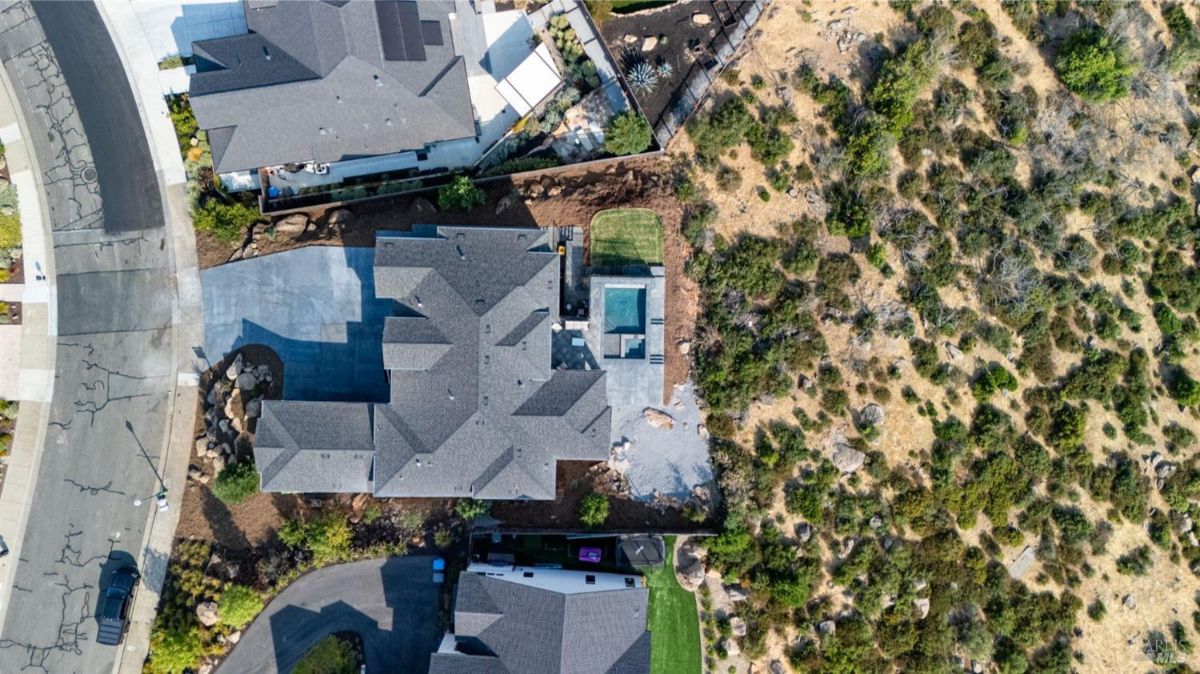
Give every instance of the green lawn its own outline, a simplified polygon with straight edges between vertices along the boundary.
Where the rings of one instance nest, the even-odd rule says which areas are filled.
[[[663,259],[663,232],[660,218],[650,209],[631,208],[627,209],[612,209],[599,212],[593,217],[590,227],[591,249],[592,266],[618,266],[630,264],[660,265]]]
[[[681,587],[676,580],[673,570],[673,558],[674,536],[666,536],[667,558],[663,568],[649,572],[645,578],[650,591],[648,625],[652,635],[651,674],[701,674],[701,650],[699,624],[695,596]]]

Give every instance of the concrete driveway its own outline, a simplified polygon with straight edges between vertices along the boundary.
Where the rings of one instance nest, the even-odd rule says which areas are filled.
[[[284,397],[288,399],[386,402],[387,386],[383,367],[381,341],[384,318],[392,312],[391,301],[375,299],[373,272],[373,249],[312,246],[221,265],[201,272],[204,301],[206,354],[213,363],[232,350],[247,344],[263,344],[274,349],[284,362]]]
[[[277,596],[251,625],[218,670],[218,674],[241,674],[247,672],[273,674],[290,672],[301,658],[324,637],[337,632],[354,631],[363,637],[367,672],[425,672],[442,636],[438,624],[439,586],[432,584],[432,556],[415,556],[367,560],[324,568],[302,577]]]

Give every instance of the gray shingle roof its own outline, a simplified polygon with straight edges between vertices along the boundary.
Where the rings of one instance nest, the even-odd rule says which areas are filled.
[[[433,142],[475,137],[475,121],[467,83],[466,66],[451,40],[450,15],[474,10],[466,1],[410,0],[418,10],[423,32],[430,31],[423,44],[424,60],[387,60],[381,42],[380,19],[371,0],[353,0],[345,3],[311,2],[246,3],[248,34],[194,43],[198,67],[189,84],[190,101],[201,129],[224,129],[211,147],[216,170],[221,173],[306,161],[332,162],[348,158],[418,150]]]
[[[398,301],[400,315],[388,319],[383,330],[383,358],[390,379],[391,403],[371,406],[374,414],[354,416],[353,438],[371,437],[375,456],[368,488],[345,490],[342,476],[326,475],[289,483],[292,472],[276,466],[303,457],[283,444],[310,420],[286,414],[288,402],[265,402],[264,410],[278,410],[256,439],[256,455],[266,491],[372,491],[379,496],[405,496],[555,499],[557,460],[604,460],[608,454],[611,419],[603,371],[551,370],[551,323],[557,319],[560,260],[547,244],[545,231],[533,229],[416,226],[411,234],[381,233],[377,238],[375,268],[377,294]],[[342,427],[327,441],[335,443]],[[344,480],[358,486],[358,478]]]
[[[254,453],[263,491],[361,492],[370,490],[370,473],[374,451],[371,429],[371,410],[369,406],[351,403],[323,403],[296,401],[272,401],[264,406],[256,430]]]
[[[460,575],[455,608],[455,635],[473,651],[482,646],[503,669],[478,669],[474,671],[508,671],[529,674],[642,674],[650,670],[650,634],[646,629],[648,588],[638,588],[567,594],[472,573]],[[456,672],[464,656],[460,654],[435,653],[431,660],[431,673]]]

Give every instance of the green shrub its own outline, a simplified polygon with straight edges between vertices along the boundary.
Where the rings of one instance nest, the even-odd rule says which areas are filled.
[[[1018,382],[1015,376],[998,363],[992,362],[978,372],[971,384],[971,390],[974,397],[981,403],[988,402],[995,393],[1002,390],[1011,392],[1017,390]]]
[[[1179,404],[1188,407],[1200,404],[1200,383],[1193,379],[1185,369],[1180,367],[1175,369],[1168,382],[1168,392]]]
[[[583,497],[579,505],[579,519],[584,526],[592,528],[601,526],[607,519],[609,512],[609,498],[603,494],[592,492]]]
[[[1081,28],[1072,33],[1066,40],[1055,63],[1055,68],[1065,86],[1085,100],[1099,102],[1118,100],[1128,94],[1130,81],[1135,69],[1122,48],[1097,28]]]
[[[1168,64],[1174,70],[1180,70],[1200,58],[1200,38],[1195,25],[1188,17],[1182,4],[1172,3],[1163,6],[1161,13],[1172,37],[1172,43],[1168,53]]]
[[[725,151],[740,144],[755,121],[746,104],[741,98],[734,97],[727,100],[707,115],[695,115],[686,127],[702,165],[713,165]]]
[[[1106,614],[1106,606],[1100,598],[1097,598],[1088,606],[1087,611],[1089,618],[1096,622],[1102,622]]]
[[[345,516],[335,512],[328,512],[307,522],[297,519],[287,521],[280,529],[278,533],[280,539],[285,545],[306,549],[312,554],[314,564],[321,566],[348,560],[351,550],[352,532],[348,521]]]
[[[204,649],[200,630],[194,626],[176,626],[160,629],[156,627],[151,636],[149,659],[146,664],[146,669],[153,674],[182,674],[186,671],[194,671],[199,665]]]
[[[1116,567],[1118,572],[1124,575],[1128,575],[1143,576],[1147,574],[1153,563],[1151,557],[1151,552],[1148,546],[1142,545],[1119,557],[1116,562]]]
[[[214,495],[223,502],[231,505],[241,503],[259,491],[259,476],[254,461],[248,458],[236,463],[225,467],[217,476],[213,484],[212,491]]]
[[[0,214],[0,251],[7,249],[12,249],[20,246],[22,241],[21,228],[21,224],[18,215],[6,215]]]
[[[222,197],[213,195],[204,198],[201,203],[194,207],[192,213],[193,225],[198,230],[212,233],[217,239],[225,243],[235,243],[245,238],[247,229],[262,217],[258,209],[241,201],[223,202]]]
[[[264,605],[261,597],[253,588],[243,585],[234,584],[229,586],[222,592],[218,605],[218,611],[220,622],[235,629],[240,629],[251,622],[263,609]]]
[[[490,510],[491,504],[489,501],[485,501],[468,498],[464,498],[458,500],[455,506],[456,513],[465,520],[472,521],[487,514]]]
[[[444,211],[469,211],[475,207],[482,204],[487,200],[483,190],[479,188],[467,176],[456,176],[450,183],[441,187],[438,193],[438,207]]]
[[[620,156],[640,153],[648,148],[653,141],[652,130],[647,120],[639,113],[632,111],[627,111],[611,117],[605,125],[605,135],[604,146],[606,151],[612,154]]]

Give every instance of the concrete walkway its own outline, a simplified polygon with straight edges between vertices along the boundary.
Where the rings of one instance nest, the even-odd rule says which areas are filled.
[[[439,586],[432,583],[432,556],[415,556],[367,560],[320,569],[297,580],[281,592],[255,620],[217,670],[218,674],[274,674],[291,671],[298,661],[317,643],[330,634],[346,631],[357,632],[363,639],[367,672],[419,673],[428,671],[430,656],[437,648],[441,635],[438,625]]]

